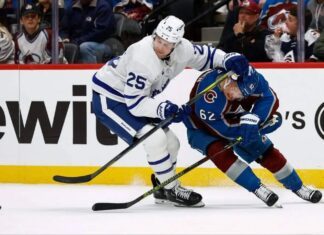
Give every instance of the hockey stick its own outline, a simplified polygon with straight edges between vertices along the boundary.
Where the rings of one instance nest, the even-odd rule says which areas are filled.
[[[172,177],[153,188],[135,199],[131,201],[123,203],[95,203],[92,208],[92,210],[97,211],[104,210],[125,209],[129,208],[143,199],[157,191],[173,181],[179,178],[185,174],[199,166],[210,159],[210,158],[206,156],[200,160],[193,164],[176,174]],[[241,136],[234,141],[225,146],[224,147],[223,149],[213,155],[213,157],[215,157],[220,154],[231,148],[240,142],[242,140]]]
[[[167,124],[175,118],[176,114],[174,114],[162,121],[139,139],[136,140],[133,144],[129,146],[108,162],[104,165],[94,172],[90,174],[81,176],[65,176],[55,175],[53,178],[55,181],[63,183],[71,183],[69,184],[78,183],[83,183],[88,182],[90,181],[101,173],[106,169],[117,161],[142,142],[160,128],[161,128]],[[229,77],[236,76],[236,74],[231,71],[228,72],[216,78],[214,82],[207,87],[186,103],[186,105],[190,105],[194,103],[204,95],[204,94],[218,85],[226,78]]]
[[[166,185],[175,180],[179,178],[190,171],[199,166],[210,159],[210,158],[206,156],[197,162],[191,165],[183,170],[172,177],[143,194],[137,198],[131,201],[123,203],[95,203],[92,208],[92,210],[97,211],[104,210],[125,209],[126,209],[132,206],[143,199],[164,187]],[[232,142],[227,145],[221,150],[213,155],[212,157],[215,157],[220,154],[233,147],[242,141],[242,137],[238,137],[235,141]],[[276,123],[276,119],[274,116],[273,118],[264,123],[263,124],[259,129],[263,129],[269,126],[270,126],[274,123]],[[279,204],[275,204],[275,207],[279,208],[283,207]]]

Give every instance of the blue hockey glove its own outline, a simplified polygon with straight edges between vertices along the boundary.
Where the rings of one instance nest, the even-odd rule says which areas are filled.
[[[223,63],[223,67],[228,71],[232,71],[236,74],[240,76],[242,76],[248,73],[249,69],[249,63],[245,56],[242,55],[238,53],[233,52],[231,53],[227,53],[224,58]]]
[[[191,109],[190,107],[186,105],[182,105],[180,108],[175,104],[169,101],[165,101],[165,102],[160,103],[159,107],[158,105],[157,113],[160,119],[164,120],[165,119],[174,114],[176,114],[177,115],[173,118],[172,122],[180,122],[190,113]]]
[[[261,136],[259,132],[259,125],[258,125],[260,120],[258,116],[254,114],[250,113],[248,113],[240,117],[240,132],[241,136],[243,139],[241,143],[242,146],[247,146],[252,143],[257,141],[260,140]]]
[[[178,113],[174,119],[173,122],[180,122],[184,121],[191,112],[191,107],[187,105],[183,105],[179,108]]]

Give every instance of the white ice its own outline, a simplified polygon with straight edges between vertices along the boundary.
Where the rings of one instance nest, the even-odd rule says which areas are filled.
[[[0,184],[0,203],[2,207],[0,211],[0,234],[324,234],[324,202],[313,204],[305,202],[292,193],[282,188],[272,188],[279,196],[283,209],[269,208],[254,195],[238,187],[196,187],[195,190],[203,195],[206,206],[202,208],[179,208],[168,205],[160,205],[154,204],[153,197],[149,196],[138,203],[127,209],[97,212],[91,210],[92,204],[96,202],[127,202],[136,198],[151,188],[144,186],[103,186],[81,185],[38,185],[16,184]]]

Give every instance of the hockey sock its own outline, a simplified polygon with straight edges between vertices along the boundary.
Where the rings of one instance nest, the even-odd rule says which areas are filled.
[[[210,158],[211,157],[212,162],[223,172],[230,178],[235,182],[249,191],[254,192],[260,185],[260,179],[255,175],[250,167],[244,162],[237,158],[237,156],[230,149],[220,154],[213,158],[212,156],[223,149],[226,143],[223,141],[218,141],[209,146],[207,153]]]
[[[293,190],[291,191],[296,191],[300,189],[301,188],[303,183],[302,182],[300,178],[294,169],[293,169],[291,173],[291,174],[284,178],[280,179],[279,179],[276,177],[280,183],[281,182],[287,189]]]
[[[177,158],[178,152],[180,147],[180,143],[179,140],[172,131],[168,128],[167,129],[163,131],[165,132],[167,139],[167,150],[170,155],[171,159],[173,163],[174,168],[176,168]]]
[[[164,131],[161,129],[155,132],[151,137],[144,140],[143,144],[144,148],[147,153],[147,158],[148,162],[152,168],[160,182],[163,182],[168,179],[175,175],[175,169],[173,165],[173,162],[169,153],[167,150],[167,137]],[[173,188],[176,184],[177,186],[178,181],[174,181],[164,187],[167,189]]]
[[[260,187],[261,182],[259,178],[254,174],[251,168],[247,165],[247,166],[234,181],[246,189],[250,192],[253,192]],[[241,162],[245,164],[245,163],[241,161]]]
[[[264,154],[262,159],[257,161],[259,163],[264,167],[274,174],[275,178],[280,182],[288,189],[290,189],[294,191],[298,190],[302,186],[302,182],[300,178],[297,174],[293,167],[287,161],[285,157],[280,153],[280,151],[275,148],[271,148]]]

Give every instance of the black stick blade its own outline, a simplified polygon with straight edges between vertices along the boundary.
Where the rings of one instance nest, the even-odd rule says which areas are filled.
[[[77,183],[83,183],[88,182],[92,179],[92,175],[91,174],[89,175],[80,176],[72,177],[56,175],[53,178],[53,180],[57,182],[64,183],[72,184]]]
[[[129,207],[128,203],[96,203],[92,206],[92,210],[94,211],[107,210],[124,209],[128,208]]]

